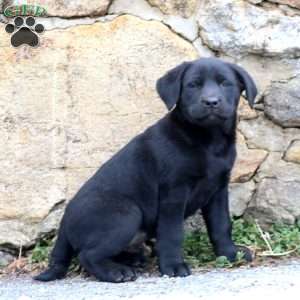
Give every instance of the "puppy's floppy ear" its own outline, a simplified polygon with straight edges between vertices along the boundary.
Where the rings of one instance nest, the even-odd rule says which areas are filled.
[[[183,77],[185,72],[190,64],[187,62],[185,62],[167,72],[164,76],[159,79],[156,84],[156,88],[159,95],[169,110],[170,110],[176,105],[179,100],[181,92],[182,82]]]
[[[234,64],[230,64],[229,62],[229,66],[234,70],[239,81],[241,85],[242,91],[246,91],[246,97],[251,108],[253,108],[255,98],[257,94],[257,88],[255,83],[251,76],[241,67],[238,66]]]

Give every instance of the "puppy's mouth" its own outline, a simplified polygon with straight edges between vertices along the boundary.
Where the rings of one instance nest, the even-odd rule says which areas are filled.
[[[195,108],[189,110],[188,113],[190,120],[194,120],[191,122],[194,122],[200,125],[202,123],[206,123],[211,124],[215,123],[220,124],[232,117],[231,111],[227,111],[226,109],[218,108],[213,108],[193,107]]]
[[[203,115],[196,118],[197,121],[211,120],[211,121],[215,120],[224,121],[229,118],[216,110],[212,110],[207,113]]]

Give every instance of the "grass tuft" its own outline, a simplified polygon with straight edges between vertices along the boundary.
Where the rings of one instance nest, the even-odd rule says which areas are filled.
[[[279,224],[275,224],[269,227],[267,231],[262,231],[258,224],[255,222],[250,222],[240,218],[240,219],[233,220],[233,232],[232,230],[233,239],[237,245],[249,247],[257,257],[265,258],[266,257],[283,257],[300,256],[300,224],[291,225]],[[209,266],[222,267],[232,267],[240,265],[244,263],[242,252],[237,254],[237,260],[235,263],[231,263],[224,257],[220,257],[216,258],[213,253],[212,248],[207,233],[202,231],[196,231],[187,235],[184,242],[184,251],[185,257],[190,264],[195,267]]]
[[[49,256],[54,244],[54,238],[50,239],[43,239],[39,241],[38,242],[35,246],[31,253],[30,258],[30,262],[33,263],[47,263],[48,261]]]

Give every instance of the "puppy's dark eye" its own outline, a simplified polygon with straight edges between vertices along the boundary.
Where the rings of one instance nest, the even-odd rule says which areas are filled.
[[[189,82],[187,86],[190,88],[195,88],[199,86],[200,85],[196,82],[190,82],[190,84]]]
[[[230,81],[226,80],[223,81],[219,84],[223,87],[227,87],[232,86],[232,83]]]

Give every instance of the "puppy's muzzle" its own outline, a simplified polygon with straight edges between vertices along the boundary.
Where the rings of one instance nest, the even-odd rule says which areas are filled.
[[[221,105],[222,99],[218,97],[202,97],[200,100],[203,106],[204,106],[209,109],[212,109],[217,108]]]

